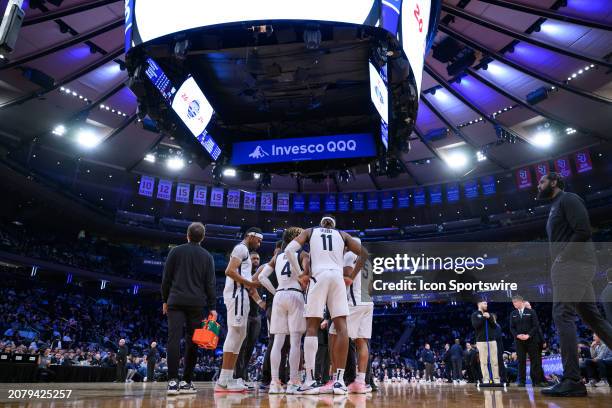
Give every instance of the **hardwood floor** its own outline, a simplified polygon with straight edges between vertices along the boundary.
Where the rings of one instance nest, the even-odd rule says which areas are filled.
[[[402,407],[469,408],[476,407],[495,408],[540,407],[563,408],[586,407],[612,407],[612,393],[609,387],[590,388],[588,398],[545,398],[529,386],[525,388],[510,387],[506,390],[500,389],[478,389],[472,384],[460,385],[439,385],[383,384],[376,393],[365,395],[334,396],[330,395],[310,396],[294,396],[258,394],[214,394],[212,383],[196,383],[198,390],[197,394],[166,397],[166,383],[138,383],[128,384],[96,383],[8,384],[0,384],[0,407],[24,407],[41,408],[45,407],[114,408],[143,408],[156,407],[189,408],[209,407],[222,408],[247,407],[268,408],[397,408]],[[42,399],[43,394],[54,394],[42,390],[72,390],[70,397],[65,399]],[[11,390],[21,390],[21,398],[10,398]],[[20,396],[14,391],[11,396]]]

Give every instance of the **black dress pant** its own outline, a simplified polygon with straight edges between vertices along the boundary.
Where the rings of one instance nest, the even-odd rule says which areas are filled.
[[[155,380],[155,362],[149,362],[148,360],[147,365],[147,381],[152,382]]]
[[[328,330],[318,330],[318,346],[315,363],[315,378],[320,381],[324,383],[328,382],[330,378],[329,374],[330,368],[330,358],[328,346]]]
[[[349,339],[349,344],[346,363],[344,377],[345,384],[350,384],[355,381],[357,372],[357,359],[356,344],[353,339]]]
[[[170,306],[167,314],[168,320],[168,335],[167,354],[168,376],[169,380],[178,380],[178,376],[180,356],[180,341],[183,336],[183,330],[185,334],[185,350],[184,363],[183,380],[187,382],[191,381],[197,357],[197,349],[192,340],[194,330],[199,327],[203,316],[202,308],[198,307],[179,306],[174,305]]]
[[[248,381],[248,371],[249,365],[256,343],[261,331],[261,319],[259,315],[255,317],[249,316],[247,323],[247,332],[246,337],[242,344],[237,360],[234,372],[234,379],[242,378],[244,381]]]
[[[576,381],[581,380],[578,356],[576,326],[575,320],[577,315],[600,337],[605,344],[612,344],[612,325],[603,318],[596,305],[594,291],[589,279],[584,279],[571,283],[564,281],[560,283],[555,283],[555,276],[553,272],[553,319],[559,335],[564,378]],[[578,264],[567,262],[570,266]]]
[[[461,358],[451,358],[452,374],[452,379],[454,380],[458,380],[462,379],[462,372],[461,374],[462,369],[462,365],[463,359]]]
[[[516,349],[518,361],[518,373],[519,383],[526,383],[526,364],[527,356],[529,356],[530,364],[530,377],[533,385],[544,381],[543,370],[541,364],[541,360],[539,343],[534,339],[531,338],[527,340],[522,340],[516,339]]]

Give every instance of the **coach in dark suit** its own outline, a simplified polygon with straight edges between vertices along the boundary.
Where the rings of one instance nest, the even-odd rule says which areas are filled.
[[[512,299],[515,309],[510,316],[510,330],[515,341],[519,367],[518,378],[518,386],[524,386],[526,381],[526,359],[528,354],[530,361],[530,375],[533,386],[548,386],[544,381],[543,370],[541,365],[539,339],[540,333],[539,322],[535,310],[526,308],[522,296],[516,295]]]
[[[127,375],[127,360],[128,350],[126,344],[125,339],[120,339],[118,349],[117,347],[116,361],[117,359],[116,374],[116,382],[125,382]]]
[[[149,350],[147,354],[147,381],[151,382],[155,382],[155,367],[159,356],[156,342],[152,342]]]

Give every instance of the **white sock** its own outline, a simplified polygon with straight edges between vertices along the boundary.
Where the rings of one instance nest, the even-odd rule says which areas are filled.
[[[367,374],[358,372],[356,377],[356,381],[360,382],[365,383],[365,377],[366,375]]]
[[[218,382],[222,384],[226,384],[233,376],[233,370],[231,369],[221,369],[220,375],[218,381]]]
[[[344,384],[344,375],[345,369],[341,369],[339,367],[336,371],[335,378],[333,379],[337,382],[341,382],[339,383]]]
[[[290,381],[295,384],[300,382],[299,372],[299,368],[301,356],[301,352],[300,348],[302,335],[301,333],[290,333],[290,348],[289,357],[290,377]]]
[[[279,382],[279,371],[281,360],[282,347],[283,347],[285,340],[285,334],[275,334],[274,340],[270,355],[271,375],[272,382]]]
[[[304,340],[304,354],[306,374],[306,381],[309,382],[314,381],[314,375],[316,356],[318,348],[318,337],[314,336],[306,336]]]

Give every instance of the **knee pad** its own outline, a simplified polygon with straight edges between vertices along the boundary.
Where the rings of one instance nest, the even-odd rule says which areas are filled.
[[[236,327],[238,326],[229,326],[228,331],[223,347],[223,352],[230,352],[238,355],[243,341],[246,336],[246,326]]]

